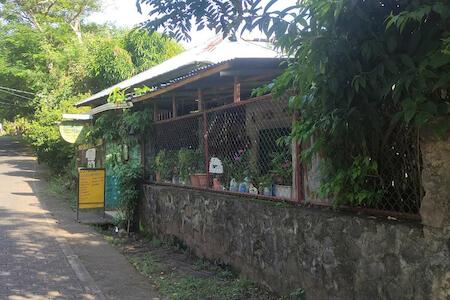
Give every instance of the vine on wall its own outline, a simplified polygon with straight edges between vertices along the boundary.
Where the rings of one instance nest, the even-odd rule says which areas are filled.
[[[439,134],[449,130],[450,96],[450,8],[449,0],[391,0],[373,1],[351,0],[305,0],[280,10],[275,4],[280,1],[228,0],[221,6],[215,5],[215,0],[193,0],[191,6],[182,5],[185,0],[174,0],[169,3],[165,1],[151,1],[154,9],[149,20],[143,25],[151,31],[161,30],[178,39],[191,39],[185,24],[192,21],[197,28],[207,27],[227,35],[236,35],[245,30],[258,29],[274,40],[288,56],[288,68],[269,89],[259,90],[262,94],[270,90],[277,95],[284,96],[289,91],[291,106],[300,112],[301,117],[296,124],[293,133],[296,138],[306,143],[314,140],[312,147],[304,155],[305,160],[313,154],[322,156],[326,162],[323,172],[323,194],[336,199],[336,203],[363,205],[394,194],[399,202],[403,201],[402,194],[416,194],[420,206],[420,190],[411,191],[420,186],[420,152],[417,145],[420,131],[424,126],[431,127]],[[397,190],[403,186],[408,186],[408,191]],[[138,4],[149,1],[138,0]]]
[[[105,143],[119,145],[118,147],[111,147],[111,151],[106,157],[105,165],[117,179],[119,194],[119,206],[118,208],[120,217],[118,221],[119,225],[126,227],[128,232],[133,221],[139,197],[139,184],[143,174],[143,168],[140,162],[132,159],[128,160],[126,153],[135,146],[138,145],[140,137],[149,132],[152,125],[153,117],[153,111],[149,108],[140,108],[138,109],[129,109],[110,111],[104,113],[96,119],[94,124],[89,129],[85,131],[85,140],[91,144],[100,139]]]

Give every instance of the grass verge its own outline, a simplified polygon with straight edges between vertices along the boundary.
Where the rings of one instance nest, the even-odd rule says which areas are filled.
[[[228,300],[259,299],[263,300],[288,299],[303,299],[303,293],[301,289],[294,291],[289,298],[278,297],[266,289],[257,285],[233,272],[229,267],[215,264],[208,261],[196,258],[184,248],[176,244],[155,239],[134,236],[130,238],[114,234],[109,230],[103,232],[105,239],[120,249],[130,262],[138,271],[149,279],[151,283],[158,291],[163,299],[178,300],[196,300],[200,299],[213,300]]]
[[[53,175],[48,178],[48,190],[49,194],[55,197],[57,197],[64,200],[69,203],[71,209],[76,209],[76,191],[71,190],[66,186],[68,186],[67,179],[61,176]]]

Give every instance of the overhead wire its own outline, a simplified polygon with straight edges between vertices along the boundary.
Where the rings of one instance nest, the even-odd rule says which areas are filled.
[[[0,101],[0,104],[9,105],[21,107],[28,107],[24,104],[11,103]]]
[[[16,89],[3,86],[0,86],[0,89],[4,89],[9,90],[16,92],[27,94],[35,96],[36,94],[34,93],[22,90],[20,90]]]
[[[5,90],[1,88],[0,87],[0,92],[3,92],[17,97],[29,100],[35,100],[32,98],[28,97],[15,93],[11,91]]]

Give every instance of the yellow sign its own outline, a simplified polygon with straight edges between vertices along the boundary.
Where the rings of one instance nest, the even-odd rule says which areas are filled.
[[[105,202],[105,169],[79,169],[79,175],[78,208],[82,209],[91,208],[104,208]]]
[[[72,144],[76,142],[81,133],[83,129],[83,125],[63,124],[59,126],[59,130],[62,138],[66,141]]]

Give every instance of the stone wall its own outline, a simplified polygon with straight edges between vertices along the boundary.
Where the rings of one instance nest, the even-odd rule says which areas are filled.
[[[287,294],[296,288],[304,288],[307,299],[447,299],[450,295],[450,270],[449,239],[434,238],[433,234],[427,234],[420,224],[386,220],[327,210],[299,207],[247,198],[183,188],[149,185],[144,185],[144,198],[141,204],[141,222],[153,233],[160,236],[174,236],[182,240],[200,257],[219,260],[236,268],[244,275],[273,289],[280,294]]]

